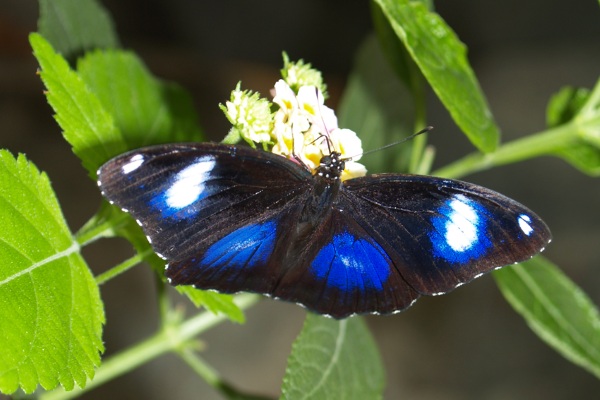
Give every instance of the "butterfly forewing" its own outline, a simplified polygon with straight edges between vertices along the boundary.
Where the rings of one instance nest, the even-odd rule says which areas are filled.
[[[303,196],[310,184],[311,174],[294,163],[273,162],[273,158],[284,159],[276,155],[245,148],[204,143],[155,146],[127,153],[111,160],[99,170],[99,186],[107,199],[130,213],[138,221],[157,252],[167,260],[183,260],[197,256],[220,239],[243,226],[267,220],[289,205],[290,201]]]

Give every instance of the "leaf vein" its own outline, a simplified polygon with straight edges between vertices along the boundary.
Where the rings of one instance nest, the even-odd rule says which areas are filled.
[[[339,324],[340,328],[336,339],[335,348],[329,363],[323,372],[321,378],[310,392],[306,394],[303,398],[311,398],[313,394],[317,392],[325,383],[338,361],[345,338],[347,327],[347,320],[341,320]]]
[[[63,257],[69,256],[71,254],[79,251],[80,247],[77,242],[73,241],[71,245],[66,249],[62,251],[56,253],[44,259],[32,264],[31,266],[16,273],[6,278],[0,282],[0,286],[8,283],[24,275],[29,274],[38,268]]]

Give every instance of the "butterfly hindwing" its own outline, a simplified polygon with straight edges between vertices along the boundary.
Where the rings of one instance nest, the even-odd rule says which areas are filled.
[[[170,261],[166,270],[166,274],[172,284],[192,285],[201,289],[214,289],[224,293],[235,293],[241,291],[255,292],[269,295],[273,294],[284,268],[288,266],[283,259],[290,243],[286,239],[286,227],[293,226],[294,222],[298,215],[298,203],[293,203],[273,214],[269,213],[270,218],[265,220],[258,219],[237,225],[225,235],[213,235],[216,239],[196,247],[196,255],[188,258],[180,258]]]
[[[384,249],[355,220],[335,207],[310,234],[310,239],[286,260],[286,268],[273,293],[277,297],[301,304],[314,311],[339,318],[354,314],[375,313],[384,314],[403,310],[412,304],[419,294],[410,287],[394,267],[393,263]]]

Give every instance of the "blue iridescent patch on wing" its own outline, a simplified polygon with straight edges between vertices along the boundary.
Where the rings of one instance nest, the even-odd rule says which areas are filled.
[[[434,256],[445,260],[453,264],[466,263],[471,260],[483,257],[492,244],[487,235],[487,223],[488,213],[483,206],[469,199],[462,194],[458,194],[445,202],[437,211],[438,215],[431,219],[434,229],[428,235],[432,243]]]
[[[381,291],[390,274],[391,261],[385,252],[378,244],[362,238],[358,238],[347,232],[343,232],[334,236],[329,243],[322,248],[312,262],[311,267],[312,272],[318,279],[327,281],[327,285],[348,292],[355,290],[364,291],[369,288]]]
[[[182,219],[194,216],[198,209],[192,205],[205,198],[210,194],[210,190],[206,186],[206,182],[209,178],[211,172],[215,166],[216,162],[213,156],[202,156],[173,176],[165,190],[158,193],[148,202],[151,207],[160,211],[163,218],[173,218]]]
[[[277,223],[274,221],[266,221],[266,222],[248,225],[241,227],[214,243],[204,254],[199,264],[202,268],[208,268],[215,267],[221,269],[239,268],[252,267],[266,264],[270,257],[274,249],[277,230]]]

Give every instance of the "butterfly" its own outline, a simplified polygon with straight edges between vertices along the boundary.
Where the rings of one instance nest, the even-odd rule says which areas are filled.
[[[314,174],[302,165],[279,155],[242,146],[207,143],[154,145],[120,155],[104,164],[98,171],[98,184],[104,197],[130,214],[137,220],[157,254],[167,261],[166,276],[172,285],[192,285],[200,289],[212,289],[223,293],[254,292],[299,304],[314,312],[337,318],[366,313],[387,314],[401,311],[412,305],[420,295],[443,294],[490,271],[528,259],[544,249],[551,240],[549,228],[536,214],[510,198],[481,186],[456,180],[405,174],[378,174],[341,181],[340,177],[345,161],[336,151],[324,156]]]

